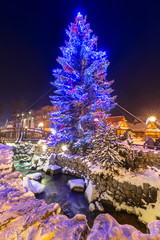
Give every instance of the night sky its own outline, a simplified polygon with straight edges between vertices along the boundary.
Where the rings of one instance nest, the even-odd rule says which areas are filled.
[[[70,22],[74,21],[76,14],[80,11],[83,15],[87,15],[87,21],[91,23],[91,28],[98,37],[98,50],[106,50],[110,64],[108,68],[108,80],[114,79],[115,83],[111,86],[114,90],[114,95],[117,95],[117,102],[126,109],[137,115],[147,115],[155,113],[160,115],[160,5],[159,1],[151,1],[142,0],[136,1],[102,0],[93,1],[86,0],[82,1],[56,1],[31,1],[1,0],[0,5],[0,107],[2,117],[1,121],[8,117],[8,114],[13,112],[16,104],[22,102],[25,110],[44,94],[51,89],[50,82],[54,80],[51,73],[53,68],[57,67],[56,58],[61,54],[59,47],[64,45],[64,41],[67,37],[65,31]],[[53,94],[51,90],[47,95],[34,105],[32,108],[39,108],[50,103],[48,96]],[[121,111],[116,113],[122,115]]]

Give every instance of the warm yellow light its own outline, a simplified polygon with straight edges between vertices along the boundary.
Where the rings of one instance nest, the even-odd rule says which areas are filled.
[[[41,121],[38,125],[38,128],[42,128],[44,125]]]
[[[148,124],[150,122],[155,122],[156,121],[156,117],[155,116],[151,116],[146,120],[146,124]]]
[[[62,151],[66,151],[67,150],[67,146],[66,145],[62,145]]]
[[[43,152],[44,151],[46,151],[47,147],[46,145],[42,145]]]
[[[94,121],[97,122],[100,120],[98,118],[94,118]]]

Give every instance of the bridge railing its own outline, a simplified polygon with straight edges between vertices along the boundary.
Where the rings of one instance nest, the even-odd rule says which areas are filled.
[[[22,128],[18,127],[20,128],[1,128],[0,131],[0,137],[2,137],[7,140],[15,140],[21,136],[22,139],[21,140],[25,141],[29,140],[33,140],[46,139],[49,137],[50,134],[51,133],[42,129],[34,128]]]

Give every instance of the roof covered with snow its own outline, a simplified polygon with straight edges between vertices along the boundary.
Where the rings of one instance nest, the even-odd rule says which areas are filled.
[[[146,125],[145,124],[140,122],[134,123],[132,123],[128,122],[128,126],[132,131],[137,132],[145,132],[146,128]]]

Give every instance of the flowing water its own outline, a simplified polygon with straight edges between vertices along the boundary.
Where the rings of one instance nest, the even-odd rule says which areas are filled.
[[[38,199],[43,199],[49,204],[53,202],[56,202],[60,204],[62,211],[62,213],[68,216],[68,217],[72,217],[76,214],[85,214],[87,218],[89,226],[91,227],[95,218],[98,214],[98,212],[92,213],[90,213],[88,209],[89,205],[84,195],[84,193],[80,193],[72,192],[67,184],[68,180],[72,179],[76,179],[76,177],[69,175],[63,174],[59,174],[54,176],[50,176],[44,173],[42,173],[42,178],[41,183],[45,185],[46,189],[45,193],[43,193],[37,196]],[[121,224],[128,224],[132,225],[141,231],[145,233],[146,231],[146,226],[140,222],[138,220],[136,216],[131,214],[128,214],[124,212],[116,212],[115,209],[110,206],[105,206],[105,213],[109,213],[111,215]],[[34,170],[30,170],[31,164],[32,163],[26,162],[28,163],[22,162],[24,161],[20,159],[14,161],[16,171],[20,171],[24,176],[30,173],[37,172]]]

